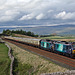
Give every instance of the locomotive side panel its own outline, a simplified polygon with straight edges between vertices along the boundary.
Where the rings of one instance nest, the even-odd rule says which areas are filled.
[[[44,40],[40,40],[40,47],[42,48],[50,51],[52,48],[52,42],[50,41]]]

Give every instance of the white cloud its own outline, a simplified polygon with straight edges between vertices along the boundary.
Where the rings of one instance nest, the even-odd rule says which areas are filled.
[[[66,13],[65,11],[62,12],[56,15],[56,18],[61,18],[65,17]]]
[[[20,12],[13,10],[7,10],[5,13],[5,15],[11,15],[12,16],[20,14]]]
[[[37,21],[38,20],[43,19],[44,18],[44,14],[42,13],[36,16]]]
[[[75,17],[75,13],[69,13],[71,12],[66,13],[65,11],[61,12],[59,14],[55,15],[56,18],[61,19],[73,19]]]
[[[32,0],[30,0],[16,0],[19,2],[28,2]]]
[[[48,10],[48,14],[49,13],[53,12],[53,10]]]
[[[0,14],[3,14],[1,15],[0,16],[0,22],[5,22],[10,21],[14,21],[16,18],[20,13],[20,12],[13,10],[8,10],[6,11]]]
[[[67,1],[63,0],[0,0],[0,19],[3,19],[4,15],[5,17],[9,16],[7,17],[11,16],[11,19],[7,18],[8,20],[4,20],[4,22],[9,20],[10,21],[11,21],[12,18],[13,22],[18,21],[18,22],[20,21],[27,20],[31,21],[29,20],[33,21],[31,20],[34,19],[37,21],[45,18],[47,23],[51,23],[49,22],[54,23],[59,23],[64,22],[62,23],[66,22],[62,20],[71,19],[74,21],[75,21],[75,17],[74,19],[75,15],[75,8],[74,10],[75,5],[75,1],[73,0],[65,0]],[[3,20],[0,20],[0,22],[2,21],[3,23]],[[55,19],[56,17],[56,21]],[[44,21],[45,23],[45,20]],[[43,21],[42,22],[43,24]]]
[[[29,20],[34,18],[34,14],[32,13],[30,14],[28,14],[23,16],[18,20]]]
[[[4,4],[7,0],[0,0],[0,6]]]
[[[0,18],[0,22],[2,22],[13,21],[13,18],[10,16],[3,16],[1,17]]]

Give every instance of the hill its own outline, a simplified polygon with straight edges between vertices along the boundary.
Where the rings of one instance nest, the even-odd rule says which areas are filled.
[[[59,25],[57,26],[45,26],[35,27],[31,27],[19,28],[17,29],[22,29],[26,31],[30,31],[29,30],[35,33],[36,34],[41,34],[39,35],[43,34],[42,35],[46,34],[50,34],[55,33],[61,35],[59,34],[64,35],[62,34],[67,35],[75,35],[74,31],[75,33],[75,25]]]
[[[47,34],[45,35],[50,34],[51,34],[55,33],[61,35],[75,35],[75,25],[73,24],[65,24],[65,25],[51,26],[41,26],[43,25],[40,26],[39,24],[38,28],[35,24],[33,27],[21,27],[22,25],[19,27],[13,27],[13,29],[11,25],[9,28],[0,28],[0,32],[2,32],[3,29],[18,30],[22,30],[21,29],[25,31],[30,31],[34,33],[34,34],[43,35]],[[23,26],[24,26],[24,25],[23,24]],[[35,27],[34,28],[34,26],[35,26]]]

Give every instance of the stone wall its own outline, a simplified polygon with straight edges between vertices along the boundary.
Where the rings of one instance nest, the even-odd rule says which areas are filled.
[[[5,44],[9,49],[8,55],[11,60],[10,69],[10,75],[13,75],[13,69],[14,61],[14,57],[11,52],[12,50],[9,45],[5,43]]]

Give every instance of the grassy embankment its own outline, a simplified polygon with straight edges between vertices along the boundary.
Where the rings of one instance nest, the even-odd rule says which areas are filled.
[[[27,38],[35,38],[37,37],[33,37],[25,35],[19,34],[14,34],[13,32],[12,36],[14,37],[18,37]]]
[[[0,75],[9,75],[10,73],[10,60],[8,56],[8,49],[4,44],[0,44]]]
[[[50,73],[54,72],[63,71],[61,72],[68,70],[65,68],[63,68],[45,59],[37,55],[33,54],[18,47],[17,46],[10,43],[8,43],[11,47],[13,51],[14,52],[12,52],[15,57],[16,61],[15,59],[15,63],[14,67],[15,65],[14,70],[14,75],[40,75],[42,73]]]

